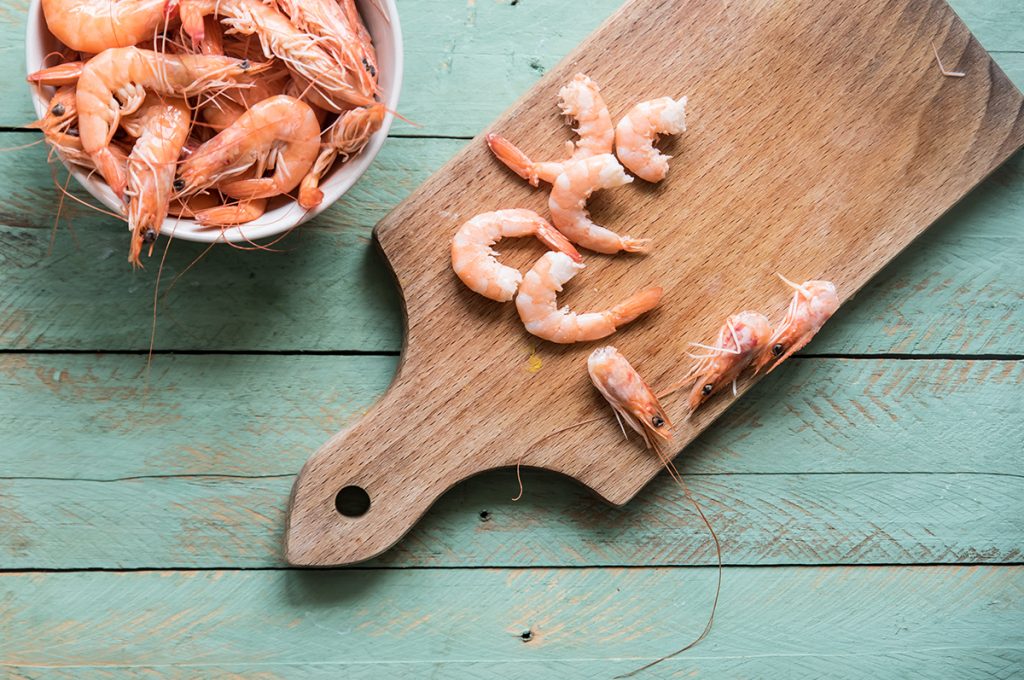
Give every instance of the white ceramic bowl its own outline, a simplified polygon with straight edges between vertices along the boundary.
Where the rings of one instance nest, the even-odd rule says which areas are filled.
[[[190,241],[207,242],[221,241],[244,242],[279,234],[314,217],[340,198],[366,170],[384,143],[394,116],[388,113],[382,126],[359,155],[340,166],[336,165],[319,183],[324,195],[323,202],[314,210],[306,211],[293,201],[279,199],[270,203],[268,210],[262,217],[244,225],[223,230],[200,228],[193,220],[171,217],[164,221],[162,233]],[[402,79],[403,59],[402,37],[395,0],[357,0],[357,4],[375,45],[380,73],[379,80],[386,106],[392,111],[397,109]],[[39,0],[31,0],[26,35],[26,56],[27,72],[32,73],[53,63],[44,64],[45,56],[58,48],[58,43],[46,26]],[[114,211],[121,211],[122,204],[109,187],[96,173],[91,176],[76,166],[68,165],[68,169],[78,182],[96,199]],[[48,108],[47,103],[53,92],[52,88],[30,87],[37,114],[42,117]]]

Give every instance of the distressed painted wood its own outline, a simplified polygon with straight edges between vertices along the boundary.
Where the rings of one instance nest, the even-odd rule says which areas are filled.
[[[628,671],[679,647],[703,628],[714,587],[715,569],[489,570],[381,570],[93,574],[25,574],[0,576],[0,667],[17,678],[88,677],[223,677],[230,673],[267,678],[305,676],[359,678],[393,677],[498,678],[516,677],[595,678]],[[972,567],[727,569],[714,632],[700,647],[665,664],[645,677],[732,677],[791,678],[912,676],[922,678],[1014,677],[1024,671],[1024,567]]]
[[[405,135],[438,135],[471,137],[488,124],[622,4],[622,0],[595,0],[568,2],[557,0],[524,0],[512,5],[510,0],[459,2],[444,0],[398,0],[405,33],[406,83],[401,103],[403,115],[420,124],[419,128],[396,123],[394,133]],[[19,77],[0,79],[0,127],[22,126],[34,117],[21,75],[25,70],[22,46],[27,0],[0,1],[0,68]],[[1024,21],[1024,11],[1016,0],[957,0],[950,3],[1005,70],[1008,66],[1003,53],[1024,50],[1019,28]]]
[[[560,125],[549,104],[572,74],[583,70],[599,82],[613,118],[653,92],[691,95],[699,103],[669,179],[655,187],[633,187],[604,211],[605,224],[638,225],[629,233],[652,238],[656,245],[649,257],[594,258],[563,303],[597,310],[654,283],[665,287],[664,304],[613,340],[628,356],[644,358],[645,374],[654,385],[669,383],[685,343],[664,337],[674,330],[706,341],[735,310],[754,308],[779,318],[788,303],[772,273],[783,270],[799,280],[828,276],[845,301],[963,195],[1024,144],[1024,99],[944,2],[879,2],[875,0],[775,5],[635,1],[628,3],[490,128],[516,140],[528,155],[556,146]],[[593,343],[548,350],[550,370],[542,386],[509,374],[508,356],[530,338],[510,306],[484,304],[451,274],[449,237],[460,222],[482,209],[515,206],[538,208],[546,199],[496,163],[480,138],[458,155],[379,223],[374,232],[402,289],[407,322],[402,359],[395,382],[365,417],[321,447],[303,467],[293,489],[285,543],[288,561],[303,566],[355,563],[392,547],[443,491],[473,474],[519,461],[572,476],[615,505],[629,501],[662,467],[657,459],[637,451],[626,455],[612,433],[592,436],[582,428],[539,442],[563,420],[584,420],[594,406],[593,388],[581,369]],[[675,451],[685,446],[733,400],[720,395],[684,423],[682,409],[666,408],[675,426]],[[908,48],[898,40],[910,29],[958,55],[956,66],[969,76],[947,79],[937,70],[930,47]],[[365,490],[370,504],[355,519],[335,509],[335,495],[349,485]],[[439,356],[463,369],[457,376],[437,373]],[[628,57],[626,44],[644,57],[626,65],[608,55]],[[525,254],[512,261],[523,267],[532,257]]]
[[[156,338],[157,349],[210,349],[399,351],[402,343],[399,303],[385,263],[369,242],[369,228],[462,145],[464,141],[392,139],[345,201],[280,244],[285,253],[240,252],[226,248],[213,249],[170,290],[159,310]],[[840,313],[808,350],[813,352],[1014,353],[1021,348],[1014,338],[1021,330],[1019,281],[1024,279],[1024,156],[1018,154],[878,275]],[[79,207],[71,213],[72,234],[63,222],[51,249],[56,192],[44,163],[45,149],[39,147],[0,156],[0,176],[7,178],[7,195],[0,205],[0,248],[0,347],[47,349],[145,349],[149,346],[155,266],[137,273],[124,266],[125,231]],[[204,251],[202,245],[176,241],[167,256],[162,291]],[[21,144],[35,138],[28,134],[0,135]]]
[[[690,487],[720,537],[725,563],[758,566],[815,564],[1020,563],[1024,544],[1024,479],[1021,475],[918,473],[711,474],[688,477]],[[37,480],[0,480],[0,569],[253,568],[284,565],[282,542],[287,497],[293,478],[289,475],[267,478],[169,477],[105,482]],[[446,495],[396,548],[384,554],[374,565],[449,567],[536,566],[714,565],[716,557],[707,529],[680,491],[663,475],[625,508],[615,508],[568,481],[526,474],[524,501],[510,501],[518,488],[513,474],[502,472],[469,481]]]
[[[38,478],[110,480],[141,476],[220,475],[243,476],[292,476],[323,437],[358,418],[386,387],[397,363],[397,357],[269,356],[157,356],[147,377],[144,356],[132,355],[0,355],[0,478]],[[1024,383],[1024,361],[876,360],[797,359],[769,376],[689,447],[682,461],[688,474],[839,473],[917,472],[1014,474],[1020,472],[1020,450],[1024,448],[1021,390]],[[527,370],[525,352],[515,370]],[[494,493],[497,500],[507,496],[504,487]],[[544,369],[533,379],[544,380]]]

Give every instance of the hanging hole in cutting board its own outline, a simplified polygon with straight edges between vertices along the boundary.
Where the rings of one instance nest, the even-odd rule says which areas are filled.
[[[350,485],[342,488],[337,494],[335,498],[335,506],[338,512],[343,516],[353,518],[363,516],[369,510],[371,502],[369,496],[365,490],[358,486]]]

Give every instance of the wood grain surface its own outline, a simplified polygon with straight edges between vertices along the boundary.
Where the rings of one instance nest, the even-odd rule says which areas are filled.
[[[557,89],[577,70],[597,79],[615,119],[638,100],[664,95],[692,97],[689,131],[672,149],[678,155],[670,179],[656,187],[628,187],[599,202],[601,220],[623,232],[655,238],[650,257],[589,258],[590,269],[578,277],[566,299],[583,310],[603,306],[654,283],[667,290],[661,308],[612,338],[654,386],[665,385],[679,375],[687,340],[709,341],[726,315],[753,306],[779,319],[789,300],[772,275],[779,270],[798,280],[828,277],[847,299],[933,221],[1024,142],[1023,98],[944,2],[923,0],[768,3],[676,3],[663,0],[636,0],[626,5],[493,126],[534,155],[557,147],[561,133],[553,105]],[[380,402],[359,422],[327,443],[308,461],[295,484],[286,539],[286,557],[296,565],[342,564],[371,558],[394,544],[449,486],[480,471],[518,462],[575,477],[615,505],[627,501],[661,469],[656,456],[623,444],[615,427],[589,425],[534,444],[558,428],[589,419],[601,407],[582,369],[593,344],[550,348],[541,382],[514,367],[525,346],[539,344],[525,333],[511,306],[487,304],[462,287],[449,270],[447,242],[459,223],[478,212],[505,207],[536,207],[542,197],[498,167],[479,141],[465,149],[378,225],[375,233],[401,287],[407,319],[403,358],[395,381]],[[668,415],[678,422],[676,446],[685,446],[726,407],[731,398],[719,396],[685,424],[678,405],[669,404]],[[349,485],[369,493],[370,509],[357,518],[335,510],[335,495]],[[946,79],[934,64],[931,42],[956,59],[946,61],[969,76]],[[512,260],[522,267],[538,250],[527,248]]]
[[[29,574],[0,576],[3,609],[0,615],[0,670],[15,678],[150,677],[380,678],[397,676],[490,679],[529,677],[572,679],[610,678],[658,658],[702,628],[714,589],[715,569],[378,570],[95,574]],[[1023,567],[734,568],[724,583],[715,633],[697,652],[667,662],[645,677],[814,678],[825,676],[945,678],[1012,677],[1024,671],[1020,622],[1024,614]],[[773,611],[770,622],[750,613]]]

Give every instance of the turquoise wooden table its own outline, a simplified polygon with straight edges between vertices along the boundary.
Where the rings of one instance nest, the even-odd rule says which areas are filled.
[[[33,117],[21,74],[25,0],[0,0],[0,148],[0,451],[0,676],[19,678],[96,677],[599,678],[631,670],[680,646],[702,629],[714,590],[714,553],[702,524],[664,475],[624,508],[611,508],[574,483],[542,472],[526,474],[527,496],[516,504],[511,472],[488,473],[452,490],[397,548],[358,569],[290,570],[280,555],[285,508],[293,476],[321,441],[364,411],[386,388],[398,361],[402,329],[398,299],[369,238],[372,225],[615,10],[620,0],[401,0],[408,63],[401,112],[423,127],[398,125],[372,169],[341,203],[285,240],[280,254],[216,248],[188,270],[204,249],[197,244],[172,243],[161,280],[152,366],[146,371],[157,267],[134,273],[126,267],[124,227],[67,201],[55,229],[56,193],[42,146],[11,150],[38,138],[22,128]],[[722,539],[725,577],[716,627],[703,645],[648,672],[647,677],[1008,677],[1024,673],[1024,351],[1024,157],[1018,154],[877,277],[802,355],[758,385],[678,461]],[[956,0],[953,6],[1018,86],[1024,86],[1024,6],[1017,0]]]

